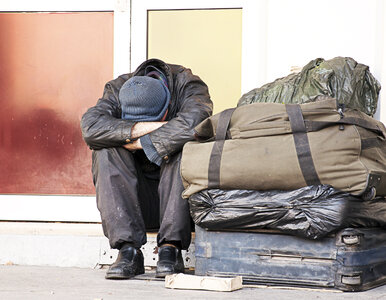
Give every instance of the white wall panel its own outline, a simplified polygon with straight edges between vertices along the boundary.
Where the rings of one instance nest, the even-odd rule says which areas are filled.
[[[376,0],[365,1],[361,0],[321,0],[270,0],[268,9],[267,74],[267,81],[289,74],[291,66],[303,66],[311,60],[320,57],[330,59],[339,56],[349,56],[360,62],[368,65],[374,69],[376,48]]]

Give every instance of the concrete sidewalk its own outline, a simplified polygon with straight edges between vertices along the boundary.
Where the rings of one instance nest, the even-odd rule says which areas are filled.
[[[293,299],[301,300],[306,299],[369,299],[386,300],[386,285],[369,291],[356,293],[345,293],[335,290],[282,288],[274,287],[245,287],[240,290],[232,292],[215,292],[191,290],[177,290],[165,289],[163,281],[145,280],[134,279],[121,281],[104,280],[105,269],[67,268],[60,267],[22,266],[13,265],[9,266],[0,265],[0,299],[8,300],[17,299],[86,299],[90,300],[103,299],[207,299]]]

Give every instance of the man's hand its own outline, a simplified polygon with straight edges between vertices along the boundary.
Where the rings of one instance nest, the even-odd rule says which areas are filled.
[[[168,122],[165,122],[167,121],[163,122],[139,122],[137,123],[133,126],[131,135],[133,139],[138,139],[134,141],[127,144],[123,145],[123,147],[130,151],[133,151],[142,149],[142,146],[139,138],[142,136],[147,134],[159,128]]]
[[[141,144],[140,139],[138,139],[130,143],[123,145],[123,147],[130,151],[133,151],[142,149],[142,145]]]

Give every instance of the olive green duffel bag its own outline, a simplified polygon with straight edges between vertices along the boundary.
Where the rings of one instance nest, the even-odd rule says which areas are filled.
[[[187,198],[194,193],[209,188],[268,190],[291,190],[311,185],[328,184],[338,189],[367,198],[377,195],[386,195],[386,129],[382,123],[357,110],[346,109],[334,99],[321,95],[314,102],[302,104],[257,103],[226,110],[205,120],[195,128],[198,141],[188,143],[184,146],[181,163],[181,174],[185,190],[182,197]]]

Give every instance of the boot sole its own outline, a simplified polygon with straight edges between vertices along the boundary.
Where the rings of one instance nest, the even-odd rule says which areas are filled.
[[[161,273],[156,273],[155,277],[158,278],[164,278],[168,275],[176,274],[177,273],[169,272],[159,272]]]
[[[164,278],[168,275],[176,274],[180,273],[184,273],[184,270],[181,271],[177,270],[173,272],[158,272],[156,271],[155,277],[158,278]]]
[[[107,274],[105,275],[105,279],[114,279],[119,280],[130,279],[138,275],[144,274],[145,273],[144,269],[143,271],[139,271],[134,274],[135,275],[131,275],[117,274]]]

